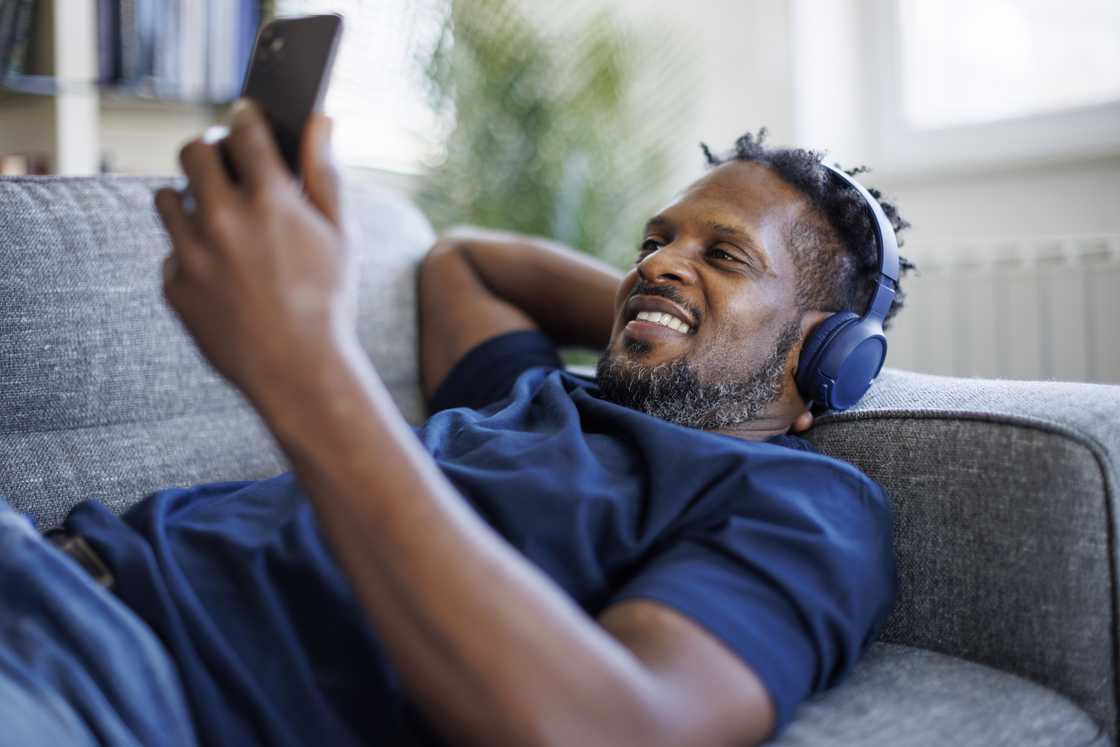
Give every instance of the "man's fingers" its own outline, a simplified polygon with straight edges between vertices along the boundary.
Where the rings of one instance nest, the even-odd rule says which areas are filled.
[[[198,211],[203,215],[212,213],[216,207],[229,203],[234,197],[233,187],[226,174],[216,147],[205,142],[199,137],[187,143],[180,151],[179,158],[184,173],[189,181],[191,193],[198,206]]]
[[[180,282],[180,276],[178,272],[178,263],[176,255],[173,253],[165,257],[161,264],[163,285],[166,288]]]
[[[248,99],[239,99],[235,104],[231,115],[229,134],[225,142],[225,148],[237,171],[238,178],[244,187],[251,191],[264,188],[274,181],[284,179],[294,181],[294,177],[284,163],[269,126],[259,108]]]
[[[183,194],[170,187],[162,187],[154,193],[154,204],[160,217],[166,228],[173,244],[182,239],[195,237],[194,228],[187,215],[183,203]]]
[[[165,186],[155,192],[154,201],[158,213],[168,232],[172,246],[172,253],[164,263],[165,279],[169,272],[174,271],[175,276],[179,277],[181,273],[193,274],[206,271],[210,261],[206,248],[199,242],[194,226],[183,208],[181,192]]]
[[[324,114],[314,113],[309,120],[302,139],[300,155],[306,194],[309,200],[329,220],[337,226],[341,227],[342,213],[339,175],[333,159],[331,148],[331,132],[333,124],[332,120]]]

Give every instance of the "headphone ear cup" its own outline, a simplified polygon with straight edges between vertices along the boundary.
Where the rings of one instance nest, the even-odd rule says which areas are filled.
[[[835,312],[819,324],[810,334],[801,351],[795,377],[795,382],[801,395],[807,402],[814,401],[823,402],[827,398],[821,388],[822,379],[819,368],[824,353],[828,346],[837,336],[840,330],[850,323],[858,322],[860,316],[850,311]]]
[[[823,386],[826,395],[824,399],[831,410],[842,411],[856,404],[868,390],[884,363],[888,344],[877,319],[863,318],[850,325],[846,325],[835,334],[822,352],[818,364],[819,380],[832,382]]]

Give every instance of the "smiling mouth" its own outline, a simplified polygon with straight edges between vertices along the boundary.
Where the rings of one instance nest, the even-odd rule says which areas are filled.
[[[691,330],[691,326],[678,317],[669,313],[658,311],[639,311],[636,315],[633,321],[645,322],[662,326],[682,334],[688,334]]]

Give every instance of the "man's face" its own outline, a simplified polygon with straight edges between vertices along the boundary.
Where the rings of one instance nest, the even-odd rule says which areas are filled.
[[[636,266],[625,276],[618,291],[611,340],[597,370],[604,397],[680,424],[714,431],[758,418],[774,401],[796,395],[791,374],[801,342],[801,314],[796,304],[794,263],[786,247],[793,219],[808,206],[805,198],[762,164],[733,161],[715,168],[654,217],[647,226]]]

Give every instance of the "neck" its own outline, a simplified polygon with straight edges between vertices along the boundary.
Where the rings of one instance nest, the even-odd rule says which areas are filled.
[[[763,441],[777,435],[787,434],[791,425],[789,420],[776,417],[765,417],[758,420],[754,420],[720,429],[711,431],[751,441]]]

